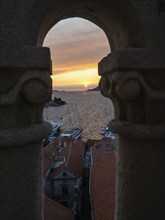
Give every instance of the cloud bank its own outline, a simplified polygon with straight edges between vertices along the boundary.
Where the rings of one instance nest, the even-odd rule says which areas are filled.
[[[109,44],[105,34],[101,29],[92,23],[86,20],[79,18],[72,18],[66,19],[61,21],[54,26],[48,33],[46,37],[44,42],[44,46],[49,47],[51,51],[51,56],[53,64],[53,74],[60,74],[78,70],[85,70],[89,68],[96,68],[98,62],[105,56],[110,52]]]

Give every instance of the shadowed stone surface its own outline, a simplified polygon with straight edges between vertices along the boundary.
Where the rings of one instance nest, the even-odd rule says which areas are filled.
[[[164,170],[165,164],[164,140],[165,116],[165,53],[165,19],[164,0],[147,0],[143,1],[135,0],[101,0],[95,1],[69,0],[30,0],[0,0],[0,7],[0,115],[0,174],[1,178],[0,185],[0,215],[3,220],[14,220],[23,219],[42,220],[42,171],[41,166],[42,156],[41,141],[50,131],[50,127],[43,122],[42,111],[45,102],[50,99],[51,91],[51,62],[49,49],[41,47],[43,40],[50,28],[62,19],[77,16],[90,20],[100,27],[105,33],[110,43],[112,53],[102,60],[99,64],[99,74],[101,75],[100,86],[101,93],[105,96],[112,99],[115,110],[115,119],[109,123],[110,128],[119,134],[119,152],[117,174],[116,213],[115,220],[146,220],[165,219],[164,202],[165,195],[164,186],[165,174]]]

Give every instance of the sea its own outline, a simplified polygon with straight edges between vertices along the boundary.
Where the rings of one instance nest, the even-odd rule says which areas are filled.
[[[98,91],[54,91],[52,94],[52,99],[55,97],[60,98],[68,103],[62,106],[54,107],[48,107],[44,108],[44,120],[51,120],[55,122],[60,122],[63,124],[61,128],[64,131],[76,126],[80,126],[83,128],[82,139],[84,141],[91,139],[101,139],[102,137],[100,134],[100,132],[105,125],[107,125],[110,120],[114,118],[114,110],[113,105],[110,99],[106,98]]]

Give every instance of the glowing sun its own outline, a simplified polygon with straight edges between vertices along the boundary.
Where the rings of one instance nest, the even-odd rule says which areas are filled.
[[[83,86],[86,88],[89,86],[87,84]]]

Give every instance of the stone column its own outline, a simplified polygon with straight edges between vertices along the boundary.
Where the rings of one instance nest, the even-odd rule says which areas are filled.
[[[112,99],[115,110],[115,119],[109,123],[110,130],[118,134],[118,147],[117,170],[116,203],[116,210],[115,219],[118,220],[165,220],[165,54],[163,50],[151,48],[152,49],[123,49],[119,51],[113,52],[99,63],[99,74],[101,75],[100,88],[103,95]]]
[[[50,55],[48,49],[44,48],[23,47],[23,48],[16,50],[16,52],[7,56],[2,56],[0,63],[1,70],[0,73],[0,135],[0,219],[7,220],[41,220],[42,218],[42,139],[48,135],[51,129],[50,125],[42,120],[42,110],[45,102],[50,99],[51,91],[50,68]]]

